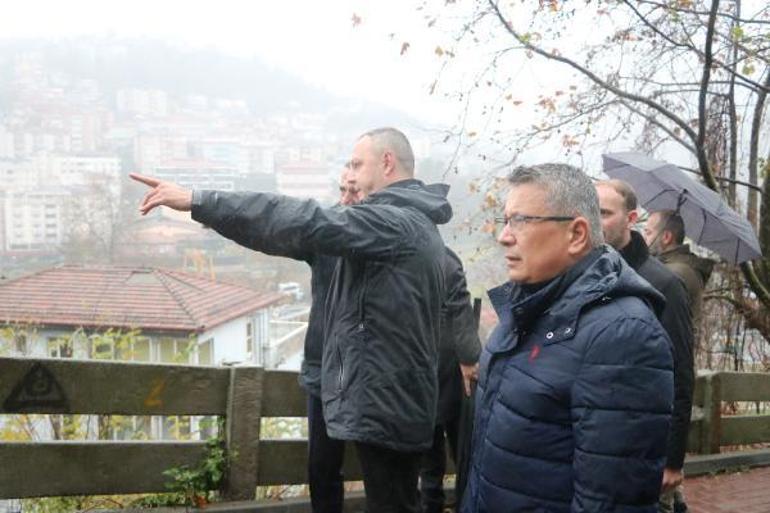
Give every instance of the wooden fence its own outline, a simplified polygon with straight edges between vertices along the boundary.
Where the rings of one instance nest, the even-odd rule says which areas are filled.
[[[744,445],[770,442],[770,414],[750,414],[722,416],[724,403],[748,402],[770,402],[770,373],[717,372],[700,374],[697,379],[693,403],[696,407],[697,414],[693,416],[688,443],[690,451],[702,454],[718,454],[722,446]]]
[[[0,414],[28,413],[156,416],[189,415],[222,416],[226,418],[225,439],[227,448],[234,457],[222,493],[229,500],[253,500],[257,486],[305,483],[307,441],[260,439],[260,419],[274,417],[305,417],[306,399],[293,372],[268,371],[255,367],[210,367],[53,359],[0,358]],[[165,491],[168,480],[162,471],[184,465],[195,466],[205,455],[205,441],[68,441],[22,442],[0,441],[0,498],[76,495],[122,494]],[[698,378],[695,402],[704,413],[692,422],[690,442],[692,450],[703,453],[718,452],[720,446],[770,441],[770,415],[721,417],[721,401],[770,401],[770,374],[715,373]],[[346,456],[345,476],[352,480],[361,479],[356,457]]]

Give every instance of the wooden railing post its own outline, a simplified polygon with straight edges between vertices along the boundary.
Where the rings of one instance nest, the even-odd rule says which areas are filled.
[[[703,421],[701,433],[702,439],[700,446],[701,452],[707,454],[716,454],[720,452],[721,432],[721,404],[722,400],[721,381],[720,373],[714,373],[705,376],[703,403]]]
[[[261,413],[264,371],[261,367],[233,367],[230,371],[230,383],[228,394],[226,425],[226,440],[227,454],[231,459],[222,494],[229,500],[251,500],[255,499],[258,474]]]

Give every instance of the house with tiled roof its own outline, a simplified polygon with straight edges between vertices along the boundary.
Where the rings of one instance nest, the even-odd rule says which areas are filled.
[[[9,281],[0,281],[0,349],[4,355],[17,356],[92,359],[116,359],[142,362],[217,365],[224,363],[266,365],[271,337],[285,337],[286,326],[271,331],[272,311],[286,301],[286,295],[276,292],[262,293],[240,285],[224,283],[184,272],[156,268],[109,266],[81,266],[67,265],[49,269]],[[153,438],[175,438],[198,433],[199,419],[185,420],[158,418],[133,418],[122,436],[118,431],[112,437],[134,436],[138,430]]]
[[[286,299],[281,293],[262,293],[243,286],[219,282],[183,272],[156,268],[111,266],[82,266],[66,265],[49,269],[0,284],[0,325],[15,327],[27,334],[13,342],[12,353],[36,356],[90,358],[96,357],[97,348],[88,345],[88,336],[108,332],[139,332],[135,347],[113,349],[113,357],[149,362],[188,363],[205,365],[244,361],[262,364],[260,348],[268,344],[270,310]],[[76,332],[81,334],[80,338],[69,336]]]

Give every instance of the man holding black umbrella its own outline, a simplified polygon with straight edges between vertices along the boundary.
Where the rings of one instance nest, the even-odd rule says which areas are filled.
[[[665,297],[666,307],[660,317],[660,322],[671,340],[674,360],[674,404],[671,428],[668,439],[666,464],[663,477],[660,508],[661,512],[673,511],[673,492],[683,481],[683,466],[691,414],[694,377],[692,315],[686,290],[681,280],[650,254],[642,235],[633,229],[638,220],[637,199],[632,186],[620,180],[609,180],[596,183],[605,242],[615,248],[629,265]]]

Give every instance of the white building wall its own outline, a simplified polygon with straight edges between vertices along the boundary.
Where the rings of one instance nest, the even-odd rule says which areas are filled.
[[[201,334],[197,337],[200,343],[210,339],[214,340],[214,357],[213,364],[218,365],[227,363],[242,362],[247,360],[246,351],[246,344],[247,324],[250,317],[240,317]]]
[[[62,243],[65,231],[62,211],[64,202],[69,196],[66,190],[41,190],[12,191],[6,194],[4,203],[5,241],[4,251],[19,251],[43,249],[57,246]]]

